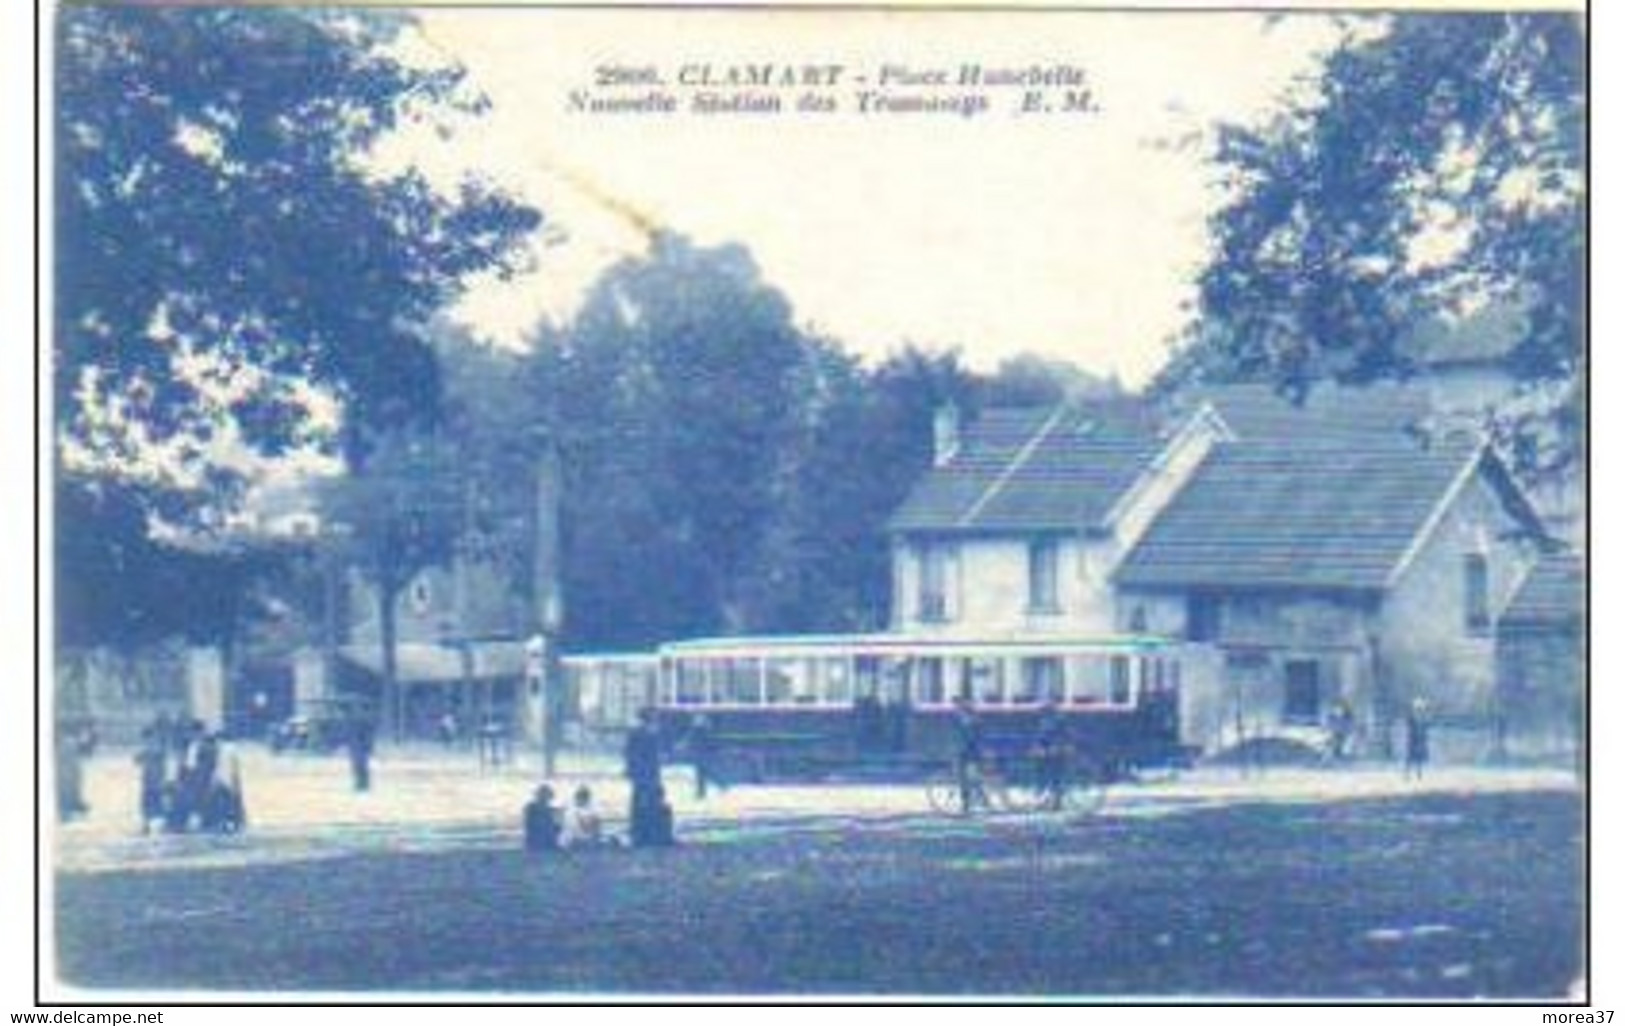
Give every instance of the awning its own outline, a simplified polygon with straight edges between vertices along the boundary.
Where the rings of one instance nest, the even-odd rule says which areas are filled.
[[[483,680],[523,676],[525,669],[524,643],[520,641],[499,641],[483,640],[467,642],[399,642],[396,646],[396,679],[404,683],[456,684],[466,679]],[[342,658],[374,675],[383,676],[382,654],[377,644],[343,646],[339,651]],[[466,674],[464,656],[465,648],[470,656]]]

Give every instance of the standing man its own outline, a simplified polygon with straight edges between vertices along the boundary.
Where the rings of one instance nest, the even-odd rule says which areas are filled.
[[[660,740],[654,725],[653,709],[643,708],[638,715],[638,725],[629,733],[624,750],[625,773],[631,783],[630,834],[633,847],[655,847],[668,846],[673,843],[672,812],[665,799],[661,774]]]
[[[169,753],[166,741],[156,723],[142,729],[140,748],[134,758],[139,774],[139,811],[142,835],[150,834],[154,822],[161,822],[166,816],[166,788]]]
[[[1055,699],[1051,698],[1046,700],[1035,730],[1034,745],[1037,779],[1044,807],[1056,812],[1062,807],[1065,789],[1066,764],[1068,759],[1066,728]]]
[[[59,821],[65,823],[87,813],[90,809],[83,795],[83,761],[86,748],[83,733],[76,727],[59,723],[56,730],[54,750]]]
[[[1410,706],[1405,719],[1406,743],[1405,777],[1421,779],[1429,758],[1429,710],[1426,700],[1418,696]]]
[[[375,739],[372,719],[365,707],[359,707],[352,712],[346,739],[353,789],[357,792],[370,791],[370,765]]]
[[[1354,712],[1348,700],[1340,697],[1333,706],[1330,715],[1328,725],[1330,737],[1330,754],[1333,761],[1342,762],[1348,757],[1350,740],[1354,729]]]
[[[986,805],[986,795],[982,785],[983,740],[980,721],[968,697],[961,696],[956,703],[954,725],[956,748],[955,764],[960,796],[962,813],[969,814],[975,804]]]

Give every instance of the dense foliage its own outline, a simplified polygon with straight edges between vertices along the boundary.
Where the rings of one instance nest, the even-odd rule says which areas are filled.
[[[1425,325],[1486,308],[1511,309],[1524,322],[1520,337],[1502,358],[1505,369],[1534,388],[1577,381],[1583,373],[1585,210],[1585,45],[1583,21],[1573,14],[1422,14],[1348,21],[1349,41],[1331,56],[1319,83],[1263,128],[1229,126],[1221,131],[1218,159],[1233,200],[1214,219],[1215,255],[1200,280],[1199,336],[1175,361],[1169,377],[1268,379],[1297,394],[1319,380],[1358,382],[1408,376],[1428,357],[1410,344]],[[1573,460],[1578,444],[1578,389],[1569,387],[1543,417],[1561,435],[1548,470]]]
[[[479,112],[457,69],[416,65],[396,53],[406,21],[367,14],[248,9],[73,6],[59,12],[57,38],[54,382],[58,440],[57,495],[62,622],[78,633],[113,642],[140,640],[129,617],[106,618],[92,591],[150,609],[139,634],[189,627],[193,619],[171,602],[170,577],[199,557],[156,542],[152,528],[162,522],[176,535],[217,534],[255,466],[294,450],[332,448],[357,461],[367,432],[423,419],[437,408],[438,365],[416,327],[447,301],[470,273],[511,269],[538,214],[475,182],[449,197],[415,173],[384,174],[366,162],[373,143],[403,124]]]

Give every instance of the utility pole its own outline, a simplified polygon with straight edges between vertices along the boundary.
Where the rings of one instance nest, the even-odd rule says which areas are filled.
[[[562,504],[562,470],[557,445],[551,437],[538,433],[535,541],[532,621],[537,632],[527,645],[527,674],[543,760],[544,776],[553,777],[563,730],[564,684],[559,650],[559,636],[563,620],[560,523]]]

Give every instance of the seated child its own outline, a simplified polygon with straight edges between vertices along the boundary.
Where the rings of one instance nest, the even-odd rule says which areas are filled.
[[[527,853],[535,853],[557,851],[560,847],[561,826],[558,808],[553,804],[554,792],[550,786],[543,784],[538,787],[532,799],[524,808],[524,844]]]
[[[601,817],[592,804],[592,794],[589,787],[582,785],[574,793],[572,803],[565,813],[561,846],[568,849],[604,847],[611,843],[610,839],[605,835]]]

